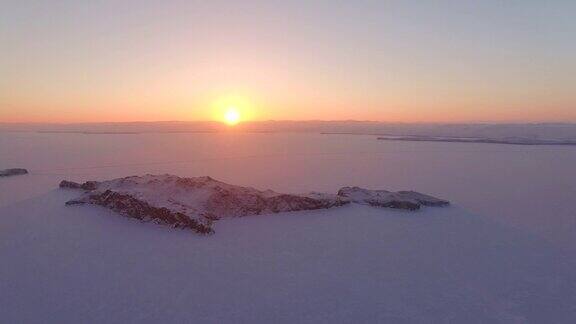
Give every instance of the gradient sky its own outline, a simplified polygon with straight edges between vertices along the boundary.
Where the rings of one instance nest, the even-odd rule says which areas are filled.
[[[222,105],[234,102],[249,119],[347,119],[393,121],[576,121],[576,1],[489,0],[477,1],[273,1],[97,1],[62,0],[55,1],[0,0],[0,121],[43,122],[188,120],[218,119]]]

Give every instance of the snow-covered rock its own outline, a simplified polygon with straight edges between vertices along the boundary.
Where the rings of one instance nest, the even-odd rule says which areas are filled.
[[[427,195],[413,191],[404,191],[392,192],[384,190],[371,190],[358,187],[343,187],[338,192],[338,196],[347,198],[352,202],[361,204],[365,204],[377,207],[383,207],[412,210],[418,210],[422,206],[445,206],[450,205],[448,201],[440,199]]]
[[[94,190],[97,188],[98,182],[96,181],[88,181],[82,184],[70,181],[64,180],[60,182],[59,187],[62,188],[75,189],[79,189],[88,190],[86,191]]]
[[[60,188],[82,189],[86,191],[83,195],[66,203],[70,205],[89,203],[104,206],[129,217],[145,220],[150,220],[179,227],[192,229],[197,232],[207,234],[213,232],[212,225],[213,221],[225,217],[237,217],[260,214],[319,209],[340,206],[349,202],[347,199],[334,195],[312,194],[303,196],[278,193],[270,190],[262,191],[252,188],[231,185],[207,177],[183,178],[171,175],[147,175],[122,178],[100,182],[91,181],[81,184],[68,181],[61,181]]]
[[[0,177],[12,176],[17,175],[23,175],[28,173],[27,169],[19,168],[12,168],[10,169],[0,170]]]
[[[103,206],[132,218],[171,225],[175,227],[188,228],[200,233],[207,234],[213,233],[212,225],[217,219],[272,213],[320,209],[342,206],[351,202],[379,207],[385,207],[410,210],[416,210],[423,206],[446,206],[449,202],[413,191],[390,192],[385,190],[372,190],[355,187],[343,187],[335,194],[314,192],[303,195],[285,194],[267,190],[263,191],[252,188],[227,184],[207,177],[184,178],[172,175],[146,175],[121,178],[101,182],[89,181],[81,184],[65,180],[60,183],[60,188],[81,189],[86,192],[78,198],[68,201],[67,205],[85,204],[85,203]]]

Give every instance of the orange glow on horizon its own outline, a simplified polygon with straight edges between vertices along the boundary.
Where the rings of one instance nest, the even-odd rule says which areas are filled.
[[[251,101],[244,96],[236,95],[229,95],[227,96],[223,96],[219,98],[212,103],[212,119],[215,120],[221,121],[231,126],[235,125],[242,121],[255,120],[254,106]]]

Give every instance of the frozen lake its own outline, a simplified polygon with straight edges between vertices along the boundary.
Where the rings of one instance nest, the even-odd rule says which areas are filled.
[[[21,323],[62,322],[105,323],[179,323],[193,321],[205,323],[534,323],[573,323],[576,316],[576,278],[574,274],[574,195],[576,152],[572,147],[533,147],[505,145],[377,141],[373,136],[299,134],[251,134],[247,133],[96,135],[20,133],[0,133],[0,166],[29,168],[31,174],[0,179],[0,256],[7,266],[0,267],[0,321]],[[395,190],[412,189],[451,200],[456,205],[444,208],[428,208],[414,213],[352,204],[340,208],[228,219],[216,223],[216,234],[208,237],[124,218],[106,209],[91,205],[68,207],[63,204],[79,192],[55,189],[62,178],[77,181],[112,178],[147,173],[171,173],[183,176],[207,175],[231,183],[288,192],[335,191],[341,186],[352,185]]]
[[[524,146],[488,144],[377,141],[375,136],[306,134],[302,133],[214,133],[144,134],[55,134],[54,133],[0,133],[0,167],[24,167],[31,171],[31,175],[0,179],[0,207],[49,191],[62,179],[78,180],[103,179],[148,173],[170,173],[182,176],[196,176],[209,175],[224,182],[284,192],[335,191],[341,186],[353,185],[394,190],[411,189],[445,198],[462,207],[505,224],[521,228],[539,235],[563,247],[571,249],[576,246],[576,208],[574,201],[576,194],[576,147]]]

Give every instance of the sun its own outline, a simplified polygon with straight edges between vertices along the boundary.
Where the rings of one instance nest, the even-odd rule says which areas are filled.
[[[237,124],[240,120],[240,114],[237,108],[233,106],[227,108],[224,114],[224,121],[229,125],[233,125]]]
[[[221,122],[230,126],[235,126],[246,121],[254,120],[255,112],[255,105],[244,95],[224,95],[217,98],[211,103],[212,111],[212,120]]]

